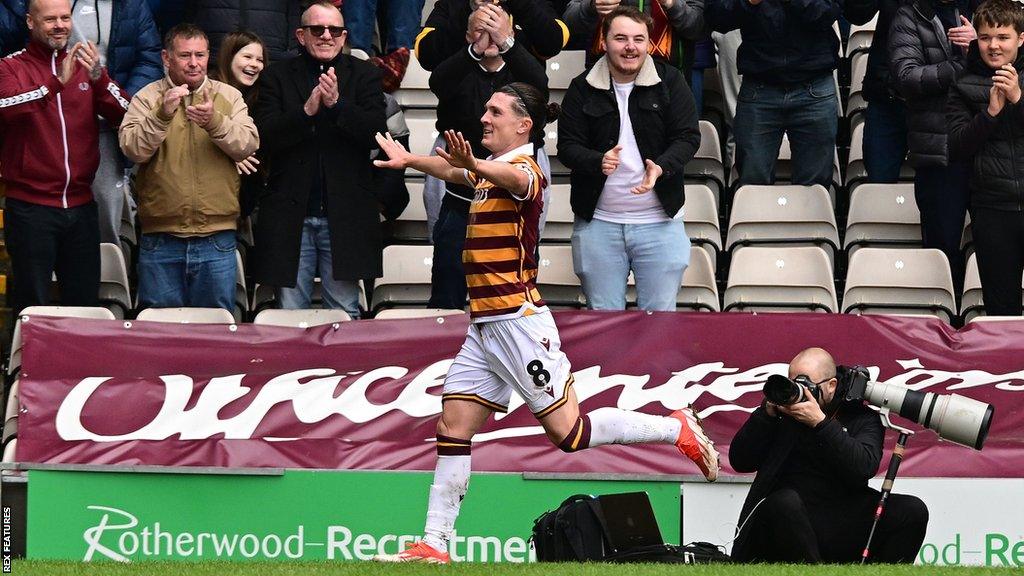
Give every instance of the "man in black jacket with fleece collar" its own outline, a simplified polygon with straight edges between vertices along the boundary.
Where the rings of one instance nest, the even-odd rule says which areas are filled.
[[[737,472],[758,472],[741,511],[737,538],[731,556],[738,562],[839,563],[859,561],[881,494],[866,485],[879,468],[884,432],[879,416],[860,402],[842,402],[842,392],[837,392],[836,364],[829,353],[818,347],[800,352],[790,363],[788,377],[794,379],[805,375],[814,388],[805,388],[803,400],[784,407],[765,401],[739,430],[730,447],[730,463]],[[871,545],[871,560],[888,563],[913,563],[924,538],[929,514],[923,502],[914,496],[891,494]]]

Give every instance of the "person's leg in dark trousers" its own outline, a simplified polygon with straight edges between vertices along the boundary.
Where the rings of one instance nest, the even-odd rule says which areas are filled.
[[[787,92],[785,123],[792,153],[792,183],[800,185],[820,184],[827,189],[832,185],[835,157],[835,145],[838,126],[838,114],[835,81],[830,73]]]
[[[916,559],[925,537],[929,516],[927,507],[921,499],[911,495],[891,494],[877,528],[871,545],[869,561],[880,563],[913,563]]]
[[[61,304],[69,306],[96,306],[98,302],[98,295],[100,279],[100,266],[98,206],[94,201],[88,204],[67,210],[63,214],[65,222],[58,242],[55,266]]]
[[[1021,287],[1024,270],[1024,212],[1004,211],[979,208],[972,208],[972,228],[986,312],[987,315],[1020,316],[1022,312],[1022,298]]]
[[[960,294],[963,283],[965,267],[960,245],[969,198],[968,180],[969,176],[969,169],[966,165],[956,163],[945,167],[935,166],[923,167],[915,172],[915,196],[921,215],[922,239],[924,248],[937,248],[945,253],[949,261],[956,296]]]
[[[463,309],[466,303],[467,289],[462,257],[466,233],[468,216],[448,203],[457,200],[446,200],[442,205],[438,220],[433,229],[433,255],[431,289],[431,296],[427,307],[447,309]]]
[[[772,493],[759,504],[748,517],[741,529],[733,549],[732,558],[738,562],[763,562],[816,563],[822,561],[817,540],[807,509],[798,493],[791,489],[781,489]]]
[[[866,489],[860,493],[842,495],[823,503],[808,503],[812,524],[817,535],[822,561],[826,563],[855,563],[861,560],[877,507],[882,493],[872,489]],[[907,495],[891,494],[870,545],[868,561],[888,563],[914,562],[924,538],[928,519],[927,508],[919,498]]]
[[[16,318],[22,309],[31,306],[48,304],[51,280],[57,257],[57,248],[61,234],[59,213],[61,209],[43,206],[7,198],[4,215],[6,247],[11,261],[11,287],[9,304]]]
[[[738,97],[733,132],[736,144],[736,157],[739,174],[739,185],[754,184],[765,185],[774,184],[776,164],[784,132],[784,103],[787,89],[766,84],[746,78],[742,83]]]
[[[867,173],[867,183],[891,183],[899,181],[900,171],[907,154],[907,131],[904,105],[896,100],[875,102],[868,103],[864,116],[863,146],[864,162]]]

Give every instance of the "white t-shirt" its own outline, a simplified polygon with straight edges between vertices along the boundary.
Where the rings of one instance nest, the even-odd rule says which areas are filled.
[[[622,146],[620,153],[620,164],[612,174],[608,176],[594,213],[594,218],[618,224],[641,224],[661,222],[669,220],[653,189],[645,194],[633,194],[630,189],[642,183],[645,173],[645,163],[639,152],[628,110],[628,99],[636,83],[632,82],[622,84],[613,82],[620,118],[620,127],[618,144]]]

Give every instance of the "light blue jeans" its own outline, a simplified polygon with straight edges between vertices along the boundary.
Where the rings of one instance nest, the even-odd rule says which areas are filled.
[[[628,273],[632,270],[636,284],[638,307],[648,311],[674,311],[683,273],[689,262],[690,244],[681,219],[649,224],[617,224],[595,219],[588,222],[576,217],[571,241],[575,274],[580,278],[589,309],[606,310],[625,310]]]
[[[282,309],[310,309],[315,277],[320,276],[324,308],[343,309],[354,319],[360,318],[359,297],[360,286],[358,281],[334,280],[329,228],[327,217],[306,217],[303,225],[296,288],[278,288],[278,299]]]
[[[164,233],[143,234],[141,238],[138,269],[139,285],[139,303],[141,308],[158,307],[213,307],[233,311],[235,306],[235,291],[237,270],[236,259],[236,230],[226,230],[202,237],[179,237]]]

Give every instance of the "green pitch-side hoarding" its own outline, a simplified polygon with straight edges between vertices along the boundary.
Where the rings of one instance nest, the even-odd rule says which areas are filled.
[[[366,560],[379,553],[394,553],[422,534],[428,489],[432,473],[392,472],[288,471],[278,476],[210,475],[86,472],[32,470],[29,475],[27,558],[110,561],[227,559],[232,560]],[[525,562],[531,560],[529,539],[534,519],[574,493],[597,494],[648,491],[665,541],[678,544],[680,520],[679,483],[659,482],[531,480],[513,474],[473,474],[450,552],[455,561],[488,562]]]

